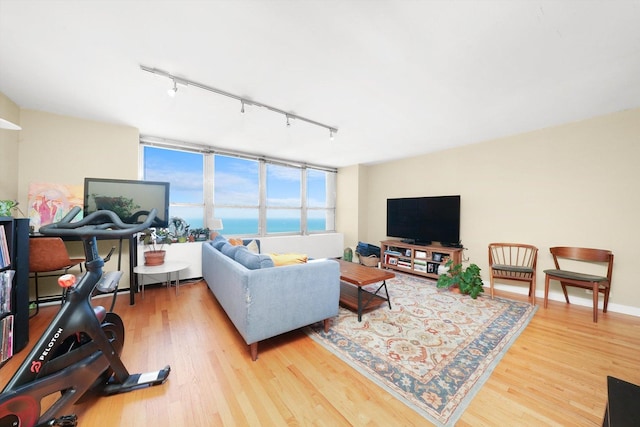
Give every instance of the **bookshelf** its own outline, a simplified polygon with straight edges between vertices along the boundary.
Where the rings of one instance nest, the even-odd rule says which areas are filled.
[[[448,260],[452,258],[454,265],[461,263],[462,253],[462,248],[454,248],[435,245],[415,245],[393,240],[381,241],[381,265],[382,267],[419,275],[434,279],[438,279],[438,268],[445,265]]]
[[[28,309],[29,241],[29,219],[25,218],[16,219],[11,217],[0,217],[0,365],[25,347],[28,342],[28,327],[29,313]]]

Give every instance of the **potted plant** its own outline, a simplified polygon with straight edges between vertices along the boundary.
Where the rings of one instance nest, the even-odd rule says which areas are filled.
[[[18,202],[14,200],[0,200],[0,216],[12,217],[12,210],[17,210]]]
[[[189,224],[183,219],[179,217],[171,217],[169,223],[169,233],[170,237],[179,243],[183,243],[187,241],[189,234]]]
[[[480,293],[484,292],[483,283],[480,274],[480,268],[475,264],[470,264],[466,269],[460,264],[452,265],[453,261],[449,260],[445,265],[446,269],[447,267],[449,272],[439,275],[437,283],[437,288],[449,288],[457,286],[461,294],[468,294],[471,298],[476,299]]]
[[[163,229],[150,228],[143,231],[140,236],[140,240],[143,244],[145,250],[144,255],[145,261],[145,265],[150,266],[160,265],[164,263],[166,252],[163,248],[165,244],[171,244],[172,240],[167,230]]]
[[[210,230],[207,228],[196,228],[190,231],[192,237],[193,236],[195,241],[206,241],[210,236]]]

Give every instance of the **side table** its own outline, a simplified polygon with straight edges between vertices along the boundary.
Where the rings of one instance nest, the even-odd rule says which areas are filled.
[[[171,274],[175,272],[176,291],[176,295],[178,295],[179,283],[179,272],[188,268],[189,266],[188,262],[178,261],[165,261],[162,265],[152,266],[140,265],[133,268],[134,273],[142,275],[161,274],[167,274],[167,283],[169,287],[171,284]],[[144,299],[144,284],[138,285],[142,287],[142,296]]]

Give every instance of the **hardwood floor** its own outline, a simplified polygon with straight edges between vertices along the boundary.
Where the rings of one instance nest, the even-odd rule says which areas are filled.
[[[248,349],[203,281],[181,287],[177,298],[174,289],[147,288],[144,301],[138,296],[135,306],[128,306],[128,295],[120,295],[116,310],[124,319],[127,335],[122,357],[131,373],[151,371],[170,363],[173,371],[164,385],[104,398],[75,407],[80,425],[139,426],[338,426],[430,425],[423,418],[338,359],[298,330],[260,344],[258,361],[251,361]],[[458,422],[457,426],[539,426],[543,425],[582,426],[601,426],[606,400],[606,376],[611,375],[640,385],[640,319],[614,313],[600,314],[598,324],[592,322],[591,309],[550,302],[548,310],[540,307],[533,320],[504,357]],[[58,307],[45,307],[31,322],[30,346],[34,343]],[[0,386],[4,386],[27,352],[26,348],[0,369]]]

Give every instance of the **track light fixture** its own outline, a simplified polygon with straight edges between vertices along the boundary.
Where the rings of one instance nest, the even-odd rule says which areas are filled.
[[[338,132],[337,128],[294,114],[290,113],[278,108],[252,100],[215,88],[187,79],[175,76],[167,72],[158,69],[140,65],[141,70],[164,77],[168,78],[173,81],[173,87],[168,91],[170,96],[175,96],[177,90],[177,83],[187,86],[191,85],[207,91],[241,101],[241,113],[244,113],[244,104],[262,107],[285,116],[287,126],[290,126],[290,118],[300,120],[329,130],[330,138],[333,141],[334,134]]]
[[[178,89],[177,86],[176,80],[174,78],[173,80],[173,87],[169,89],[168,90],[167,92],[170,97],[175,97],[176,94]]]

